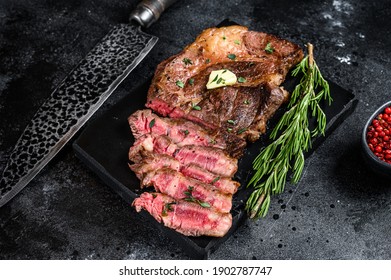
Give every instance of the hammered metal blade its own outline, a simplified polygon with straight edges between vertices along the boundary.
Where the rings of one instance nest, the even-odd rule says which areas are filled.
[[[115,27],[99,42],[54,91],[49,98],[38,111],[19,139],[5,167],[0,184],[0,207],[4,205],[25,187],[39,172],[59,151],[95,112],[125,78],[147,54],[157,42],[158,38],[142,32],[139,27],[128,24],[123,24]]]

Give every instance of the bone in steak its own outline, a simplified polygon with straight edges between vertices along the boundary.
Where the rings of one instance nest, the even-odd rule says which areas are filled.
[[[303,53],[300,47],[290,42],[265,33],[250,31],[244,26],[230,26],[219,28],[210,28],[201,33],[192,44],[188,45],[181,53],[171,57],[159,64],[156,71],[149,90],[146,106],[163,115],[175,118],[185,118],[214,129],[225,129],[227,120],[232,120],[231,132],[249,140],[254,141],[259,138],[259,134],[265,132],[265,123],[288,96],[287,92],[279,87],[291,67],[299,62],[303,57]],[[227,87],[209,90],[205,86],[212,70],[228,69],[237,75],[235,76],[244,78],[243,82]],[[265,117],[263,113],[265,109],[269,112]],[[198,106],[196,111],[194,105]]]
[[[192,236],[198,236],[205,235],[219,237],[224,236],[230,228],[232,224],[232,217],[230,213],[220,213],[208,208],[202,208],[199,204],[182,200],[176,200],[169,196],[159,193],[149,193],[145,192],[135,199],[132,205],[136,208],[136,211],[140,211],[144,209],[150,213],[158,222],[162,222],[164,225],[177,231],[185,235]]]

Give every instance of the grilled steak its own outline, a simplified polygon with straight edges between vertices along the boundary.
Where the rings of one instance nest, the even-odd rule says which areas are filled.
[[[186,118],[210,128],[222,130],[226,129],[227,120],[231,120],[232,127],[228,127],[229,131],[249,140],[254,141],[259,138],[259,134],[265,131],[265,122],[287,98],[287,92],[279,88],[290,68],[302,59],[303,53],[299,46],[266,33],[248,31],[246,27],[240,26],[232,26],[220,28],[210,28],[201,33],[194,42],[188,46],[180,53],[165,60],[158,66],[148,93],[146,106],[163,115],[175,118]],[[207,90],[205,86],[212,70],[226,69],[243,78],[241,83],[237,83],[229,87]],[[263,112],[266,107],[268,111],[267,118]],[[196,104],[198,110],[194,109]]]
[[[205,235],[217,237],[225,236],[232,224],[232,218],[231,214],[217,212],[209,208],[203,208],[197,203],[191,202],[187,202],[183,200],[178,201],[166,195],[159,193],[144,193],[135,199],[132,205],[136,208],[137,211],[144,209],[150,213],[158,222],[162,222],[164,225],[177,231],[185,235],[192,236],[198,236]]]
[[[223,150],[217,148],[191,145],[180,147],[172,142],[167,136],[154,136],[150,134],[146,134],[139,138],[129,150],[129,159],[134,162],[138,162],[142,161],[142,154],[144,151],[151,152],[173,156],[176,159],[183,165],[187,165],[192,163],[213,173],[225,177],[231,177],[237,172],[237,159],[232,158]]]
[[[177,200],[183,199],[187,201],[192,201],[197,202],[207,208],[212,207],[220,212],[227,213],[231,210],[232,204],[232,195],[225,194],[221,193],[218,189],[211,185],[199,181],[195,179],[185,177],[182,173],[169,168],[163,168],[153,172],[151,172],[146,175],[143,180],[143,185],[148,186],[153,186],[157,192],[160,192],[170,196]]]
[[[249,31],[244,26],[231,26],[220,28],[210,28],[201,33],[192,44],[188,45],[182,52],[167,59],[158,65],[148,93],[146,106],[150,109],[136,111],[127,119],[136,141],[129,151],[130,167],[141,181],[141,186],[154,186],[156,193],[144,193],[132,203],[137,211],[146,210],[159,222],[185,235],[196,236],[204,235],[220,237],[227,233],[232,223],[231,209],[232,205],[232,198],[240,184],[231,179],[237,170],[238,159],[243,153],[247,140],[255,142],[266,129],[267,122],[279,107],[288,100],[289,94],[281,85],[291,67],[299,62],[304,56],[300,47],[290,42],[265,33]],[[235,78],[233,82],[227,83],[215,76],[214,81],[220,86],[212,87],[206,86],[217,70],[223,73],[228,73]]]

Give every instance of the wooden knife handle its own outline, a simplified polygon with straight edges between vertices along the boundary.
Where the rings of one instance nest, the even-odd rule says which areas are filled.
[[[139,3],[130,15],[130,21],[135,21],[143,27],[147,28],[153,23],[157,21],[162,13],[170,6],[178,0],[144,0]]]

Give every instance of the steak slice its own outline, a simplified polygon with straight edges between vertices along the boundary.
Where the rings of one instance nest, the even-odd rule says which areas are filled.
[[[231,26],[219,28],[210,28],[201,33],[192,44],[188,45],[182,52],[162,62],[157,68],[149,90],[146,106],[163,115],[175,118],[185,118],[210,128],[228,132],[254,142],[264,130],[265,116],[271,117],[272,113],[287,99],[287,92],[279,87],[284,80],[290,68],[303,58],[303,53],[300,47],[290,42],[265,33],[249,31],[245,26]],[[242,77],[241,82],[230,86],[207,91],[206,86],[209,76],[212,70],[228,69],[238,77]],[[269,114],[262,113],[267,108]],[[279,105],[270,107],[268,104]],[[228,126],[226,121],[230,121]]]
[[[233,134],[228,134],[226,131],[214,130],[203,127],[191,121],[183,119],[178,119],[162,118],[151,112],[151,110],[145,109],[147,110],[139,110],[134,113],[128,118],[128,122],[131,128],[134,137],[137,139],[144,135],[149,133],[157,135],[167,135],[172,141],[172,142],[181,146],[190,145],[205,146],[209,146],[223,149],[235,157],[241,156],[246,145],[246,142],[241,138]]]
[[[188,177],[196,179],[202,182],[210,184],[214,186],[222,192],[230,194],[235,194],[240,185],[240,183],[233,180],[231,178],[219,176],[200,167],[194,164],[189,164],[185,166],[181,166],[180,171],[183,174]]]
[[[202,168],[192,163],[187,165],[183,165],[177,160],[173,157],[169,155],[145,152],[142,156],[142,159],[139,163],[129,164],[130,169],[134,172],[141,182],[147,174],[166,167],[180,172],[187,177],[199,180],[200,181],[214,186],[222,192],[229,194],[234,194],[237,190],[241,183],[235,181],[230,178],[217,175]]]
[[[176,200],[182,200],[198,202],[202,206],[207,208],[212,207],[218,211],[224,213],[230,212],[232,205],[232,195],[225,194],[221,193],[218,189],[211,185],[199,181],[195,179],[185,177],[182,173],[168,168],[163,168],[153,172],[151,172],[146,175],[143,180],[143,185],[148,186],[153,186],[156,191],[170,196]]]
[[[147,152],[142,156],[142,160],[139,163],[129,164],[129,168],[135,173],[138,179],[142,181],[147,173],[153,172],[159,169],[167,167],[179,171],[181,168],[181,163],[173,157],[165,154],[156,154]]]
[[[180,147],[172,142],[167,136],[159,135],[161,136],[155,136],[150,134],[146,134],[139,138],[129,150],[129,159],[134,162],[141,162],[143,158],[142,154],[146,151],[152,153],[166,154],[172,156],[176,159],[183,165],[194,164],[215,174],[224,177],[233,177],[237,170],[237,164],[238,160],[229,156],[225,151],[217,148],[201,146],[196,146],[192,145]]]
[[[152,215],[157,221],[162,223],[167,227],[171,228],[187,236],[199,236],[203,235],[217,237],[223,237],[228,231],[232,224],[232,217],[230,213],[221,213],[209,208],[203,208],[198,204],[193,202],[177,201],[166,195],[159,193],[144,193],[134,200],[132,204],[139,213],[143,208]]]

